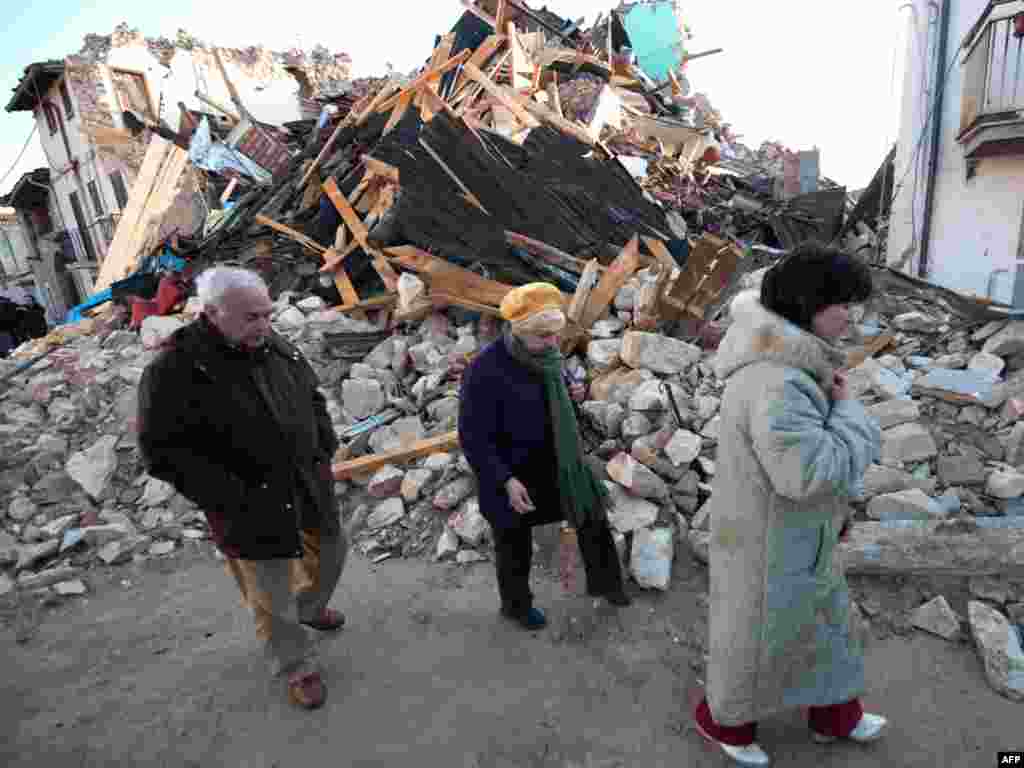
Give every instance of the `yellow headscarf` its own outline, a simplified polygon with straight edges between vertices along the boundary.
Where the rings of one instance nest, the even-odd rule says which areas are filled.
[[[563,301],[561,292],[551,284],[538,282],[525,285],[517,288],[508,293],[500,305],[501,316],[510,323],[512,332],[517,335],[545,336],[560,333],[566,325],[566,317],[562,309]]]

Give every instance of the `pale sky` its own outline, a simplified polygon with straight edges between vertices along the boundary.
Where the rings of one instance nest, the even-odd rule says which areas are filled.
[[[723,1],[680,0],[681,15],[696,36],[688,44],[692,52],[721,47],[726,52],[691,63],[689,75],[695,91],[706,93],[747,145],[756,148],[764,140],[777,140],[795,150],[821,148],[823,174],[853,189],[867,185],[897,135],[903,23],[898,0],[860,0],[856,4],[827,0]],[[421,65],[430,55],[435,35],[448,32],[463,10],[458,0],[392,0],[388,2],[278,3],[263,11],[250,4],[188,0],[160,3],[127,2],[123,0],[51,0],[46,3],[26,3],[9,15],[0,52],[0,75],[4,107],[24,67],[33,61],[62,57],[79,49],[85,33],[109,34],[122,20],[150,35],[172,37],[179,27],[212,44],[237,47],[261,44],[274,49],[320,45],[352,56],[354,75],[381,75],[388,61],[403,73]],[[30,114],[0,112],[0,177],[9,170],[33,126]],[[617,0],[533,0],[569,19],[585,16],[589,25],[599,12],[619,5]],[[0,186],[0,194],[6,193],[22,172],[46,165],[36,137],[24,158]]]

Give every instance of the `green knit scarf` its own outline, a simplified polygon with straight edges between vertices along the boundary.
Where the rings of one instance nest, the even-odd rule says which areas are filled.
[[[505,345],[512,357],[543,379],[545,396],[550,416],[557,464],[557,481],[562,514],[569,525],[577,529],[583,528],[589,523],[604,520],[609,495],[606,487],[596,477],[584,460],[578,424],[572,402],[563,377],[563,357],[557,349],[550,349],[540,354],[530,352],[519,338],[506,329],[504,337]]]

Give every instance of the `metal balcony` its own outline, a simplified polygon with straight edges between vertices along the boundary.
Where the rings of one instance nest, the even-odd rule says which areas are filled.
[[[992,0],[964,41],[965,56],[960,132],[957,139],[963,146],[966,157],[977,158],[996,155],[1024,154],[1024,36],[1017,36],[1024,19],[1024,0]]]

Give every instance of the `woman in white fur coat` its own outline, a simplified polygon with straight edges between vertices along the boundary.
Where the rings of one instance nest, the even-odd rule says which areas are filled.
[[[760,291],[741,294],[732,304],[733,322],[719,348],[715,363],[719,378],[726,380],[715,486],[711,502],[709,659],[706,694],[695,714],[698,730],[743,766],[769,765],[769,757],[756,741],[756,721],[787,709],[809,707],[810,734],[818,743],[844,739],[863,742],[879,737],[886,719],[863,712],[859,699],[864,689],[863,655],[852,623],[848,590],[841,568],[833,562],[833,551],[848,517],[848,499],[861,484],[865,470],[880,454],[880,428],[848,390],[835,342],[848,331],[850,304],[866,301],[872,290],[869,268],[839,251],[813,244],[800,246],[766,273]]]

